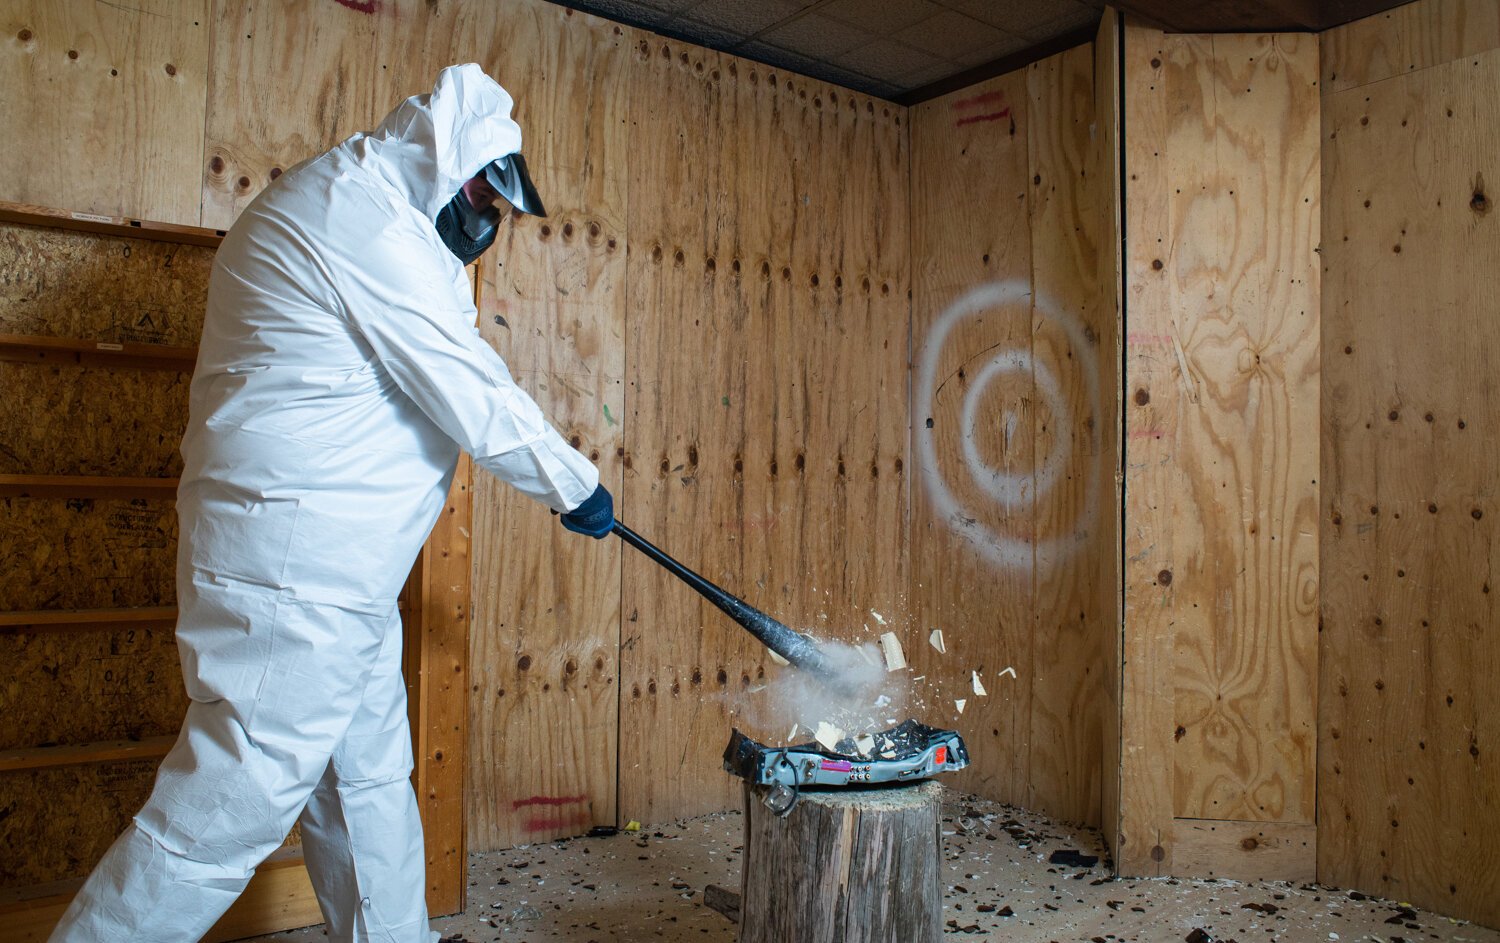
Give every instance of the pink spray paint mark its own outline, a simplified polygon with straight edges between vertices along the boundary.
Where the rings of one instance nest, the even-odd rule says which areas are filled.
[[[571,814],[551,816],[534,816],[526,820],[523,824],[523,829],[528,832],[556,831],[564,829],[571,829],[592,823],[592,817],[588,812],[580,810]]]
[[[953,102],[951,108],[957,110],[987,104],[993,102],[999,102],[1004,100],[1005,96],[1002,91],[997,90]]]
[[[961,118],[954,123],[954,127],[961,127],[965,125],[981,122],[997,121],[1010,116],[1011,110],[1007,107],[997,112]]]
[[[378,10],[379,4],[379,0],[333,0],[338,4],[354,11],[366,14],[375,14]]]
[[[513,810],[531,806],[560,806],[581,803],[587,801],[588,795],[558,797],[550,796],[536,796],[512,801]]]

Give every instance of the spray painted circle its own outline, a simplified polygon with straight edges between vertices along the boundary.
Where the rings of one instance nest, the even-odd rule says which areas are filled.
[[[999,347],[984,351],[986,359],[972,375],[959,412],[959,434],[964,468],[971,480],[975,496],[1008,510],[1044,499],[1054,489],[1073,457],[1073,437],[1070,423],[1080,418],[1070,415],[1062,385],[1048,364],[1037,362],[1029,349]],[[983,507],[961,500],[945,478],[937,457],[937,430],[927,425],[940,381],[936,375],[944,346],[954,327],[967,320],[1001,308],[1023,305],[1062,329],[1074,354],[1072,361],[1081,373],[1088,416],[1098,416],[1099,380],[1096,355],[1078,319],[1060,310],[1043,295],[1032,296],[1027,280],[1009,280],[980,285],[961,296],[940,315],[928,332],[919,359],[914,391],[915,440],[919,473],[937,516],[993,565],[1010,569],[1030,569],[1034,553],[1044,553],[1056,560],[1070,555],[1087,535],[1087,526],[1097,515],[1099,480],[1093,469],[1083,469],[1084,505],[1070,530],[1038,540],[1008,534],[981,523]],[[997,416],[981,408],[985,390],[994,381],[1012,375],[1026,376],[1033,384],[1039,403],[1051,412],[1055,432],[1054,445],[1026,475],[994,467],[978,451],[976,435],[994,421],[1014,422],[1012,414]],[[1099,453],[1098,421],[1089,426],[1091,456]]]

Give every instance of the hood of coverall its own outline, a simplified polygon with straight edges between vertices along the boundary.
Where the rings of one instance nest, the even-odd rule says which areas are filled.
[[[433,92],[408,98],[362,141],[366,156],[362,163],[397,189],[424,218],[432,221],[463,184],[477,174],[490,161],[518,152],[522,144],[521,128],[510,117],[513,101],[509,94],[475,63],[447,67],[440,73]]]

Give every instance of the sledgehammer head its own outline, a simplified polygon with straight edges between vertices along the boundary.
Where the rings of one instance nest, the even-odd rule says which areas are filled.
[[[862,687],[850,676],[846,666],[842,665],[814,640],[761,613],[752,609],[755,617],[746,620],[736,619],[771,650],[796,668],[807,673],[838,694],[857,698],[864,693]]]

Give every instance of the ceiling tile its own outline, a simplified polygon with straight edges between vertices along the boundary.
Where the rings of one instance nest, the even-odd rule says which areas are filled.
[[[994,43],[976,48],[962,55],[954,57],[954,61],[965,68],[990,63],[1019,52],[1032,46],[1033,42],[1022,37],[1004,34],[1003,38]]]
[[[958,73],[962,68],[951,63],[945,62],[939,62],[932,65],[902,74],[899,78],[899,84],[905,89],[919,88]]]
[[[1040,42],[1067,34],[1086,27],[1097,28],[1102,16],[1101,12],[1087,7],[1081,7],[1079,9],[1047,23],[1029,30],[1024,33],[1031,41]]]
[[[683,36],[693,43],[716,49],[727,50],[733,49],[748,39],[746,34],[715,25],[697,21],[689,14],[671,20],[670,24],[666,27],[669,31]]]
[[[635,0],[591,0],[588,11],[608,18],[643,26],[658,26],[671,17],[671,13]]]
[[[1003,29],[1011,33],[1032,37],[1047,25],[1070,16],[1079,16],[1081,11],[1089,11],[1089,7],[1078,0],[1010,0],[1002,3],[995,0],[938,0],[944,5],[990,25]]]
[[[857,27],[814,13],[809,13],[775,29],[762,33],[757,39],[817,60],[828,61],[839,54],[868,43],[877,37]]]
[[[905,30],[896,36],[903,42],[947,59],[959,59],[983,48],[1001,45],[1009,36],[1004,31],[952,10],[945,10],[913,27]]]
[[[833,0],[825,6],[818,8],[818,13],[865,29],[875,34],[890,35],[942,11],[940,6],[930,0]]]
[[[895,84],[896,77],[921,69],[945,64],[944,60],[931,54],[888,39],[881,39],[834,57],[834,64],[861,74]]]
[[[788,0],[756,0],[748,3],[743,0],[705,0],[687,11],[691,20],[745,35],[753,35],[795,15],[810,4],[806,2],[792,2]]]

